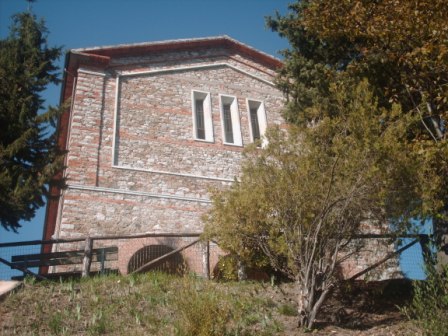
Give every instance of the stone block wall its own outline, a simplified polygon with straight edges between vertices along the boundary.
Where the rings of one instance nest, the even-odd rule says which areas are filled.
[[[204,50],[156,53],[134,57],[119,57],[111,59],[111,65],[108,69],[80,68],[74,85],[68,142],[67,167],[65,172],[68,188],[62,192],[56,224],[54,238],[69,238],[108,235],[126,235],[146,233],[163,233],[202,232],[201,216],[210,206],[209,189],[228,186],[239,173],[244,146],[251,142],[247,98],[264,102],[268,126],[285,126],[280,113],[285,99],[272,83],[276,72],[250,58],[231,53],[226,49],[203,48]],[[210,92],[214,138],[212,143],[194,140],[193,128],[192,90]],[[236,96],[243,142],[243,146],[223,145],[219,94]],[[126,263],[142,244],[150,242],[145,240],[120,242],[119,269],[124,272]],[[192,247],[183,252],[190,268],[199,271],[198,259]],[[212,252],[210,261],[216,264],[219,253]],[[175,249],[178,244],[171,241],[166,244]]]
[[[68,188],[63,190],[59,201],[54,238],[73,238],[89,236],[126,235],[149,233],[200,233],[204,229],[200,217],[210,208],[209,189],[229,186],[240,171],[244,147],[251,142],[249,113],[247,99],[263,102],[268,126],[286,127],[281,113],[284,103],[283,95],[274,87],[275,70],[261,63],[254,57],[241,54],[224,47],[205,48],[199,49],[162,51],[130,56],[125,53],[112,57],[108,67],[78,66],[74,84],[67,147],[66,175]],[[210,96],[213,131],[213,142],[195,140],[193,130],[192,91],[208,92]],[[220,113],[220,95],[236,97],[243,146],[224,144],[222,119]],[[187,242],[189,238],[177,240],[158,240],[143,238],[139,240],[102,241],[103,246],[109,244],[119,246],[119,260],[116,266],[124,273],[133,254],[146,244],[166,245],[174,249]],[[354,274],[390,251],[394,246],[379,249],[372,244],[368,251],[347,261],[343,268],[346,275]],[[200,244],[181,252],[189,268],[197,272],[202,273]],[[210,256],[210,269],[214,268],[222,251],[214,244]]]

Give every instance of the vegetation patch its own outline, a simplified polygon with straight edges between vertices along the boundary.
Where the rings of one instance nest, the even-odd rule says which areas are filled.
[[[293,283],[285,282],[274,285],[269,282],[214,282],[188,275],[182,277],[160,273],[149,273],[133,276],[113,275],[55,282],[38,282],[27,278],[22,289],[4,299],[0,304],[0,335],[186,335],[307,335],[297,324],[297,304],[294,299],[296,289]],[[418,335],[421,327],[406,319],[396,306],[403,306],[406,302],[390,295],[389,288],[400,288],[404,285],[400,281],[372,283],[358,282],[340,288],[336,288],[317,319],[313,335],[366,335]],[[399,297],[409,300],[410,292]]]
[[[414,283],[414,294],[412,302],[402,310],[408,317],[412,321],[424,331],[424,335],[439,336],[447,335],[448,325],[448,267],[445,267],[441,270],[437,270],[430,264],[427,268],[427,274],[428,276],[426,281],[418,281]]]
[[[232,282],[221,284],[191,276],[179,277],[158,273],[148,273],[141,275],[124,277],[115,275],[57,282],[38,282],[27,280],[22,290],[6,298],[0,307],[0,332],[4,335],[121,335],[125,333],[135,335],[250,335],[254,334],[271,335],[280,331],[281,327],[272,316],[272,301],[255,295],[261,291],[261,284]]]

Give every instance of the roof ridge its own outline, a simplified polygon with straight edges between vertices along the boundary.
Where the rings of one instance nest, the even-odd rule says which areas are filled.
[[[84,48],[79,48],[68,50],[74,54],[94,54],[98,52],[105,55],[108,51],[112,52],[125,49],[142,49],[173,46],[179,45],[179,46],[191,44],[199,44],[209,42],[217,42],[221,41],[225,44],[232,45],[238,48],[241,48],[250,54],[253,53],[272,60],[272,61],[282,63],[282,61],[278,58],[265,52],[259,50],[247,44],[241,42],[227,35],[220,35],[216,36],[193,38],[176,39],[156,41],[125,44],[109,45]]]
[[[241,44],[243,44],[227,35],[217,35],[215,36],[202,37],[192,38],[186,38],[163,40],[151,41],[131,43],[125,43],[110,45],[98,46],[82,48],[78,48],[70,49],[71,52],[80,52],[100,50],[109,49],[123,48],[132,47],[139,47],[168,44],[190,42],[197,42],[211,40],[219,40],[224,39]]]

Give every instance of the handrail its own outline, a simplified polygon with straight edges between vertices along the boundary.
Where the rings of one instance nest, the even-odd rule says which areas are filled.
[[[174,237],[172,238],[181,237],[198,237],[203,233],[194,233],[189,232],[185,233],[150,233],[134,235],[130,235],[92,236],[88,237],[93,240],[105,240],[124,239],[128,239],[147,238],[152,237],[156,238],[163,237]],[[53,244],[68,243],[85,241],[87,237],[83,237],[81,238],[55,239],[53,240],[37,240],[18,242],[0,243],[0,248],[7,247],[34,245]]]

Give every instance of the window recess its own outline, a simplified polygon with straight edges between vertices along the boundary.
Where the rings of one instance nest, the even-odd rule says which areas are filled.
[[[220,95],[220,104],[221,118],[223,137],[223,143],[233,145],[242,146],[242,138],[241,134],[239,113],[238,108],[237,101],[236,97]]]
[[[262,144],[265,145],[265,139],[263,139],[266,129],[267,125],[266,118],[266,114],[265,110],[264,103],[260,101],[252,100],[248,99],[247,102],[248,111],[249,115],[250,131],[251,140],[254,142],[258,140],[263,140]]]
[[[210,93],[206,92],[196,91],[192,91],[192,100],[193,122],[193,139],[198,140],[212,142],[214,141],[213,130]]]

